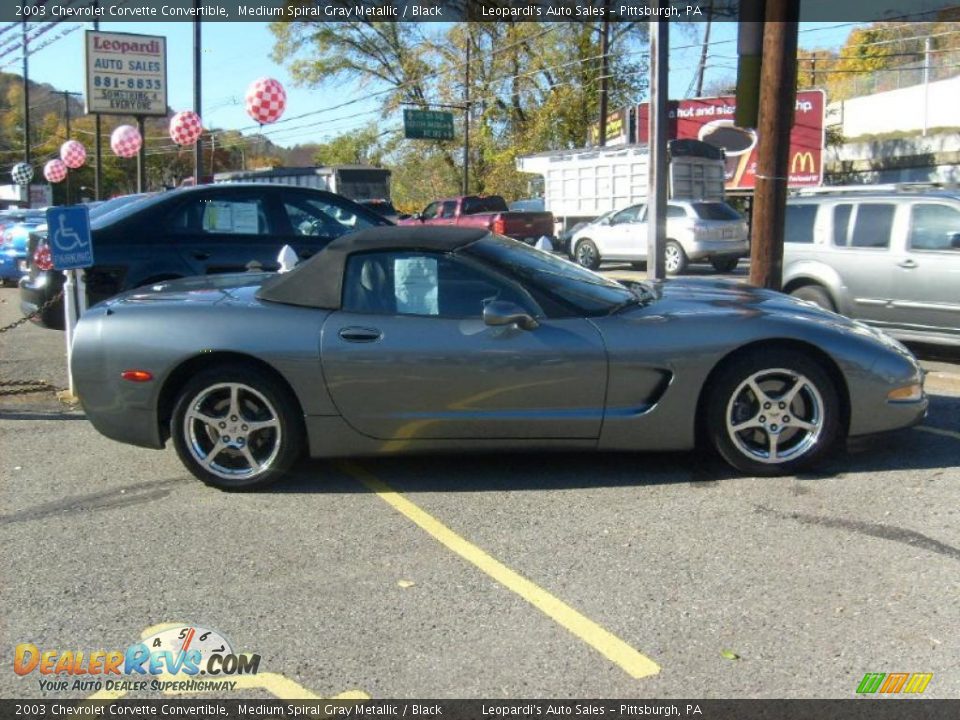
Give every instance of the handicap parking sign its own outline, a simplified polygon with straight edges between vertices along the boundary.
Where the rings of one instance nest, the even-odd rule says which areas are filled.
[[[86,268],[94,263],[88,206],[51,207],[47,210],[48,240],[54,269],[63,270]]]

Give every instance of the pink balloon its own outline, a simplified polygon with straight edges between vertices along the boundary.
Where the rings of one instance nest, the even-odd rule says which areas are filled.
[[[120,157],[129,158],[136,156],[140,149],[143,141],[139,132],[136,127],[129,125],[120,125],[112,133],[110,142],[113,152]]]
[[[65,163],[68,168],[77,169],[84,165],[86,158],[86,151],[84,145],[78,141],[74,140],[68,140],[61,145],[60,152],[61,160]]]
[[[262,78],[253,82],[248,88],[246,95],[246,109],[251,118],[261,124],[272,123],[279,119],[285,110],[286,100],[286,93],[281,83],[271,78]]]
[[[189,110],[185,110],[175,114],[171,119],[169,127],[169,132],[173,141],[179,145],[190,145],[195,143],[200,137],[203,131],[202,120],[198,114]]]
[[[62,181],[67,177],[68,171],[67,165],[61,159],[52,159],[45,164],[44,169],[44,176],[50,183],[58,183]]]

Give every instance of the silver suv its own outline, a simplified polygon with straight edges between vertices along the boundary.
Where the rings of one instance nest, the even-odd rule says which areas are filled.
[[[749,255],[748,232],[746,221],[737,211],[725,203],[714,201],[690,201],[670,200],[667,207],[665,259],[666,273],[673,275],[683,272],[689,262],[709,261],[718,272],[729,272],[735,268],[740,258]],[[588,269],[596,269],[602,260],[616,260],[632,262],[645,262],[647,254],[647,204],[638,204],[597,218],[573,234],[570,245],[571,258]]]
[[[880,328],[899,339],[960,346],[960,192],[905,190],[892,186],[795,196],[788,200],[784,252],[783,291]]]

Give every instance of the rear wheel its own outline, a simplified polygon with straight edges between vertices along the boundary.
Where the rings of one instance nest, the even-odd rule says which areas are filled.
[[[243,365],[229,365],[203,371],[191,380],[181,392],[174,407],[171,433],[178,456],[191,473],[207,484],[225,490],[249,490],[259,488],[277,480],[297,461],[305,446],[303,425],[296,401],[285,386],[271,377]]]
[[[665,270],[668,275],[677,275],[681,273],[686,269],[688,262],[685,252],[680,244],[674,240],[668,240],[664,249],[665,263]]]
[[[706,407],[708,432],[715,449],[735,468],[754,475],[773,475],[793,473],[820,460],[835,444],[840,433],[840,403],[836,386],[819,362],[801,353],[776,349],[750,353],[725,366],[712,381]]]
[[[600,254],[594,242],[588,239],[583,239],[578,242],[576,246],[575,257],[577,263],[586,268],[593,270],[597,269],[600,264]]]
[[[836,312],[836,308],[829,294],[823,287],[816,285],[807,285],[791,291],[791,296],[810,302],[824,309],[832,312]]]
[[[713,267],[718,273],[728,273],[733,271],[737,267],[739,260],[738,258],[715,258],[710,261]]]

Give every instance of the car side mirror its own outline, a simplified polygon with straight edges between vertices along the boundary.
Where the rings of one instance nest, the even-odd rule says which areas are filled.
[[[954,249],[960,249],[960,233],[950,233],[949,235],[950,243],[950,247]]]
[[[493,301],[486,304],[483,311],[483,322],[489,326],[501,326],[516,325],[525,330],[533,330],[539,326],[538,321],[530,315],[522,308],[514,303],[507,301]]]

